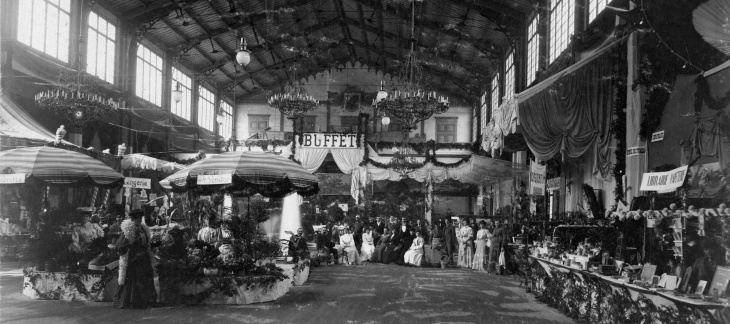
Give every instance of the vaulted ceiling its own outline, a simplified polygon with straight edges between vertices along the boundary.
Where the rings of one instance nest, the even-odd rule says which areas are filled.
[[[264,98],[268,91],[279,89],[290,79],[291,67],[297,65],[297,76],[305,77],[351,62],[358,62],[386,73],[394,73],[407,57],[412,39],[424,73],[433,89],[451,96],[474,98],[484,86],[505,53],[524,33],[525,19],[532,10],[534,0],[424,0],[415,2],[415,36],[411,38],[411,0],[96,0],[100,4],[115,13],[138,33],[172,55],[178,57],[181,64],[193,70],[195,74],[225,91],[225,95],[246,98]],[[238,37],[244,37],[252,54],[251,64],[243,67],[234,63]]]

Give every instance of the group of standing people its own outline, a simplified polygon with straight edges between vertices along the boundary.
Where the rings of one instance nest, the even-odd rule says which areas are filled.
[[[490,229],[485,221],[480,221],[477,226],[476,220],[472,219],[472,223],[468,224],[466,220],[462,219],[458,228],[454,227],[449,221],[443,228],[443,239],[444,249],[448,258],[448,264],[454,264],[453,253],[458,252],[457,266],[482,271],[487,271],[491,273],[498,273],[497,268],[499,264],[505,264],[504,260],[500,261],[499,258],[503,256],[504,247],[508,236],[507,229],[501,225],[499,220],[495,221],[494,226]]]

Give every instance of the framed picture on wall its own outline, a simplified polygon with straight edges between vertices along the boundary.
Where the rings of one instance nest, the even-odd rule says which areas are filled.
[[[344,95],[343,109],[347,111],[352,112],[359,111],[362,97],[362,93],[360,92],[345,92]]]

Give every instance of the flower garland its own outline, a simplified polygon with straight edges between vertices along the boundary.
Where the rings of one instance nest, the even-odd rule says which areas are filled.
[[[286,146],[292,143],[293,141],[286,140],[272,139],[247,139],[238,141],[240,146],[245,146],[250,150],[251,147],[259,147],[264,151],[268,150],[268,146],[272,146],[272,150],[276,150],[277,147],[281,147]]]
[[[28,282],[24,283],[24,287],[31,287],[35,292],[39,299],[44,300],[59,300],[63,291],[63,287],[74,288],[79,294],[84,296],[91,301],[94,297],[103,292],[108,282],[113,278],[114,272],[107,270],[100,274],[88,273],[65,273],[61,275],[62,283],[54,289],[47,292],[42,292],[36,287],[38,280],[42,278],[48,280],[59,281],[57,274],[53,272],[41,273],[35,271],[30,268],[24,268],[23,271],[24,276],[29,278]],[[98,276],[98,280],[92,285],[91,289],[87,289],[85,283]]]

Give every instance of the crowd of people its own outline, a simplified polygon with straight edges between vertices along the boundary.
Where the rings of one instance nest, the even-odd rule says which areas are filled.
[[[455,226],[450,221],[440,220],[429,227],[424,220],[408,221],[405,217],[400,220],[393,216],[388,218],[376,217],[375,221],[369,224],[362,221],[360,216],[356,216],[354,221],[348,224],[335,225],[331,223],[316,229],[314,238],[319,259],[331,260],[336,264],[342,262],[349,265],[356,265],[366,262],[403,265],[419,267],[425,265],[438,265],[443,261],[449,265],[494,273],[498,273],[499,258],[507,240],[507,229],[497,221],[492,224],[482,221],[478,223],[473,218],[470,224],[466,219],[461,220],[459,226]],[[305,241],[301,229],[289,239],[289,254],[295,262],[307,254]]]

